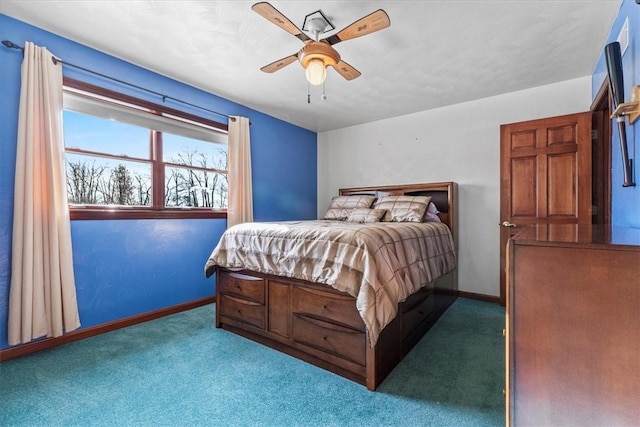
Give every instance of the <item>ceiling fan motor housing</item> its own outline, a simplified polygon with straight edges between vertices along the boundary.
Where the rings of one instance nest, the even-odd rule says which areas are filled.
[[[323,62],[325,67],[336,65],[340,60],[340,56],[338,52],[327,43],[322,41],[317,42],[315,41],[310,41],[298,52],[298,59],[302,66],[306,69],[310,62],[315,59],[319,59]]]

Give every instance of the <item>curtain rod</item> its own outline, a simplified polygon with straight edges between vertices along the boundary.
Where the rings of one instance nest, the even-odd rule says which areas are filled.
[[[79,66],[62,60],[54,56],[52,59],[55,64],[60,63],[64,65],[84,71],[119,83],[156,95],[161,97],[163,102],[164,102],[168,99],[187,105],[221,116],[228,118],[230,120],[235,122],[236,118],[225,114],[217,112],[207,108],[193,104],[189,102],[142,87],[104,74]],[[9,48],[21,50],[24,54],[24,47],[20,46],[9,40],[3,40],[2,44]]]

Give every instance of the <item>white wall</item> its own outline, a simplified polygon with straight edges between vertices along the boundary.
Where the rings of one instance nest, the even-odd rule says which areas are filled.
[[[499,262],[500,128],[502,124],[580,112],[589,110],[591,102],[591,76],[583,78],[407,115],[321,133],[318,136],[318,216],[322,218],[331,198],[343,187],[455,181],[459,186],[459,290],[493,296],[499,296]]]

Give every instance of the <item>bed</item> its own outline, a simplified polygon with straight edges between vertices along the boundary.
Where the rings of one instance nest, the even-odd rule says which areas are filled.
[[[392,186],[343,188],[328,210],[324,220],[241,224],[227,230],[205,264],[206,277],[216,274],[216,326],[258,342],[362,384],[370,390],[375,389],[455,300],[457,293],[456,255],[457,251],[456,183],[445,182]],[[436,209],[438,221],[414,220],[422,211],[398,210],[399,201],[414,200],[431,202]],[[372,205],[367,209],[332,209],[336,200],[355,200],[359,198]]]

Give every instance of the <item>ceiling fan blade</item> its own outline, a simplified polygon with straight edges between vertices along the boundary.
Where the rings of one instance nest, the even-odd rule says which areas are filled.
[[[267,73],[272,73],[279,70],[284,67],[296,61],[297,59],[297,54],[296,54],[278,60],[263,67],[260,70]]]
[[[251,6],[252,10],[286,31],[293,35],[302,41],[305,42],[311,39],[286,17],[271,5],[267,2],[259,2]]]
[[[343,29],[336,34],[326,38],[325,41],[332,45],[343,41],[348,40],[369,34],[381,30],[390,26],[390,21],[389,17],[385,11],[380,9],[356,21]]]
[[[339,74],[347,80],[351,80],[358,77],[362,74],[353,67],[347,63],[341,60],[337,64],[332,66]]]

